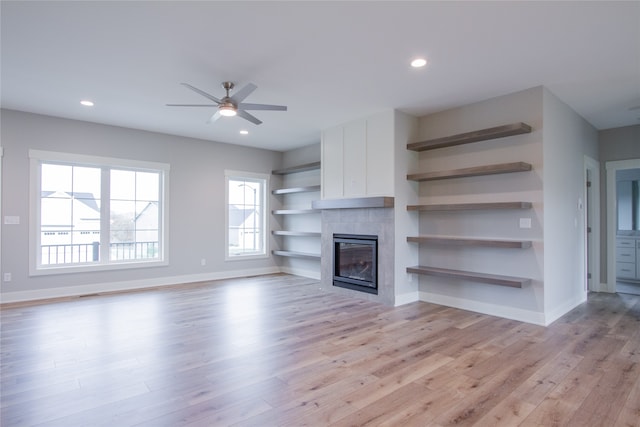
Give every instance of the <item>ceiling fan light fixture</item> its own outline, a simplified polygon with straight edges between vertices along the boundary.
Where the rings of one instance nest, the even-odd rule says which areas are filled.
[[[219,111],[222,116],[229,117],[235,116],[237,113],[236,108],[232,105],[228,104],[224,104],[219,107]]]

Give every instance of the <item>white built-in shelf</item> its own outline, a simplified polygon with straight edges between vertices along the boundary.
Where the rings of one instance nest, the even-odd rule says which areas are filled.
[[[277,230],[273,230],[272,233],[274,235],[284,236],[305,237],[318,237],[322,236],[320,232],[311,232],[299,231]]]
[[[531,209],[533,203],[529,202],[518,201],[514,202],[499,202],[477,203],[442,204],[430,204],[410,205],[406,206],[408,211],[422,211],[427,212],[450,211],[486,210],[492,210]]]
[[[283,250],[273,250],[272,253],[279,256],[288,257],[300,258],[318,260],[321,256],[318,254],[299,252]]]
[[[488,165],[450,170],[408,174],[406,179],[413,181],[427,181],[478,176],[529,171],[532,169],[532,165],[524,162],[511,162],[513,163],[508,163]]]
[[[455,237],[431,236],[411,236],[407,237],[407,242],[423,244],[445,245],[471,247],[483,247],[506,248],[522,249],[531,247],[531,241],[525,240],[486,239]]]
[[[407,149],[418,152],[466,144],[494,139],[502,138],[515,135],[530,133],[532,129],[529,125],[521,122],[489,128],[450,136],[411,143],[407,144]]]
[[[273,209],[272,214],[277,215],[292,215],[303,214],[320,213],[320,211],[315,209],[282,209],[280,210],[274,210]]]
[[[440,268],[425,266],[416,266],[412,267],[407,267],[407,272],[417,274],[465,280],[502,286],[520,288],[531,283],[531,279],[518,277],[490,274],[458,270]]]
[[[285,188],[277,189],[272,191],[272,194],[276,195],[289,194],[300,193],[315,192],[319,192],[321,187],[319,186],[321,185],[315,185],[313,186],[300,187],[290,188]]]
[[[309,163],[296,166],[272,171],[272,174],[277,175],[284,175],[306,171],[315,170],[320,169],[322,163],[318,162]]]

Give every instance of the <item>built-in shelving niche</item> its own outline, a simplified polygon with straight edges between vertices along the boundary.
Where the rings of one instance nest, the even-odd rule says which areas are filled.
[[[316,192],[320,193],[321,185],[312,185],[310,186],[295,186],[284,188],[275,189],[271,192],[275,196],[286,196],[295,194]],[[318,238],[318,251],[320,251],[320,244],[319,239],[321,234],[318,232],[314,232],[290,230],[272,230],[273,236],[281,236],[285,239],[292,238]],[[315,170],[320,169],[321,162],[313,162],[292,167],[271,171],[275,175],[286,175]],[[315,260],[320,260],[320,254],[284,249],[282,250],[272,250],[272,254],[283,257],[288,257]],[[320,210],[310,208],[308,209],[282,209],[272,210],[272,215],[297,215],[320,214]],[[286,242],[284,242],[285,249],[288,246]]]
[[[438,149],[528,133],[532,131],[531,127],[524,123],[514,123],[446,137],[411,143],[407,145],[407,149],[419,152]],[[511,162],[498,164],[484,165],[459,169],[413,173],[407,175],[407,179],[418,182],[471,177],[489,175],[532,171],[532,165],[524,162]],[[419,265],[406,268],[408,273],[441,277],[518,288],[529,284],[532,279],[495,274],[491,274]],[[526,249],[532,246],[531,241],[525,240],[499,239],[483,239],[472,237],[427,236],[408,236],[406,241],[423,245],[452,245],[466,247],[516,249]],[[531,209],[532,203],[524,201],[509,201],[507,202],[483,202],[447,204],[430,204],[408,205],[407,210],[427,213],[432,212],[490,210],[514,210]]]

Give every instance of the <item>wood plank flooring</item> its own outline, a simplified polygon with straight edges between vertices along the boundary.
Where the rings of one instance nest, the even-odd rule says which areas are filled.
[[[320,292],[316,281],[290,275],[273,275],[31,304],[4,305],[1,310],[0,424],[4,426],[376,426],[640,426],[640,296],[620,294],[591,294],[588,301],[546,328],[426,303],[414,303],[396,308]]]

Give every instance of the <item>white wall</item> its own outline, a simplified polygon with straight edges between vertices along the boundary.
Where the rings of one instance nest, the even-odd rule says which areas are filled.
[[[4,153],[2,188],[2,216],[11,215],[20,216],[20,225],[2,225],[2,271],[12,273],[12,282],[1,283],[3,301],[27,299],[167,284],[271,272],[279,270],[272,258],[250,261],[224,261],[225,247],[225,212],[224,169],[270,174],[272,170],[281,167],[282,153],[97,124],[7,110],[2,110],[2,125],[1,134]],[[81,273],[33,277],[28,277],[29,149],[35,149],[167,163],[171,165],[170,186],[169,265],[165,267],[147,268],[91,273]],[[201,259],[206,259],[206,266],[201,266]]]
[[[443,137],[518,122],[525,122],[533,128],[532,133],[419,153],[419,169],[412,172],[445,170],[502,163],[522,161],[532,164],[532,171],[515,173],[425,182],[420,184],[420,203],[460,203],[514,201],[526,201],[534,203],[532,210],[484,211],[429,213],[420,213],[420,234],[448,236],[518,239],[532,240],[533,246],[527,249],[469,248],[424,245],[420,247],[420,264],[439,267],[530,278],[533,283],[520,289],[427,276],[420,276],[420,295],[423,300],[540,324],[544,323],[544,275],[543,210],[543,88],[538,87],[426,116],[421,118],[418,140]],[[532,229],[519,229],[519,218],[532,218]]]
[[[585,231],[584,212],[585,206],[584,155],[597,159],[598,155],[597,131],[581,117],[549,91],[544,89],[544,117],[543,142],[544,184],[544,244],[545,322],[550,323],[586,299],[585,256]]]

